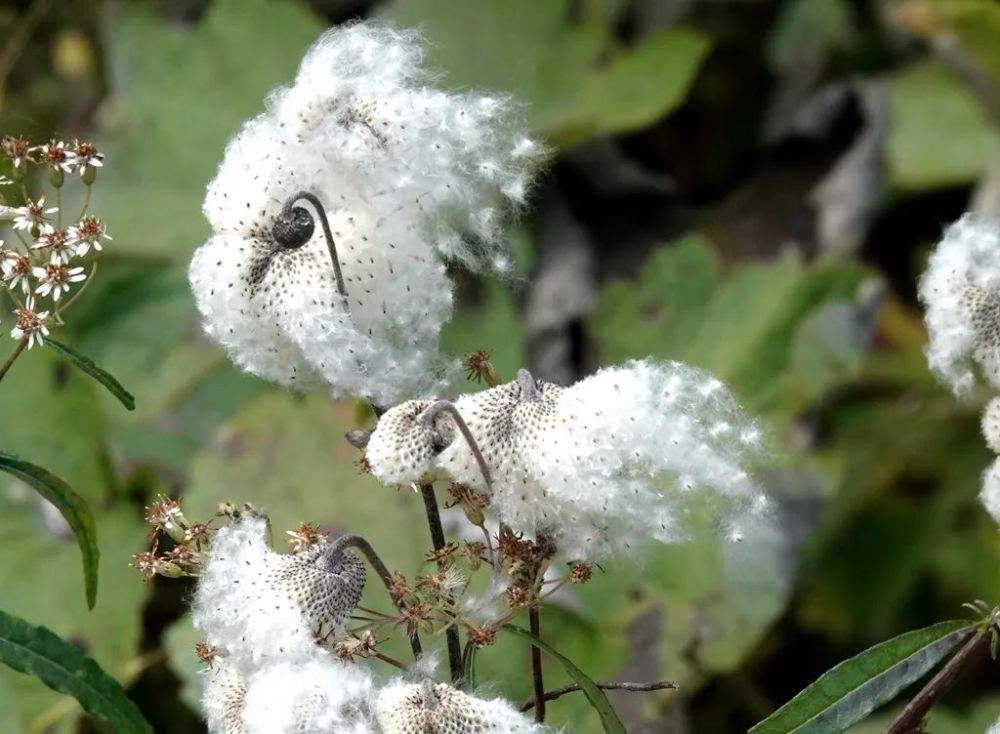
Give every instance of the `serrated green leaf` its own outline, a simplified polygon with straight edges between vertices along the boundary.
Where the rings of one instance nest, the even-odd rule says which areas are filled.
[[[37,678],[53,690],[73,696],[87,712],[107,722],[117,734],[145,734],[153,731],[133,702],[129,700],[121,686],[78,648],[63,640],[46,628],[32,625],[23,620],[0,611],[0,660],[14,669]]]
[[[75,534],[81,551],[85,584],[85,591],[88,607],[92,609],[96,602],[99,553],[96,537],[96,526],[88,505],[63,479],[38,466],[21,460],[0,450],[0,470],[12,475],[30,485],[42,496],[58,509]]]
[[[553,647],[530,632],[513,624],[505,624],[503,629],[524,639],[557,660],[580,687],[589,702],[599,715],[606,734],[627,734],[625,728],[604,692],[581,670],[569,659],[557,651]]]
[[[50,337],[44,343],[66,358],[75,366],[101,384],[125,406],[130,411],[135,409],[135,398],[109,373],[96,365],[92,360]]]
[[[877,707],[890,700],[904,688],[922,677],[972,633],[972,627],[967,621],[949,621],[919,630],[908,632],[873,647],[831,669],[769,717],[752,728],[748,734],[834,734],[843,731],[863,719]]]

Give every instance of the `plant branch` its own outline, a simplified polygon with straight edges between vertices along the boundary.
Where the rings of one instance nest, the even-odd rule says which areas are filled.
[[[438,505],[432,484],[422,484],[420,489],[424,502],[433,547],[435,551],[440,551],[446,543]],[[458,631],[455,625],[450,625],[446,632],[449,663],[452,681],[457,684],[463,678],[462,654]],[[443,563],[439,561],[438,566],[442,569]]]
[[[541,654],[541,650],[532,644],[530,651],[534,699],[533,704],[535,711],[535,720],[540,723],[544,723],[546,711],[545,703],[546,697],[543,678]],[[540,638],[541,634],[540,625],[540,611],[537,604],[530,607],[529,612],[530,632],[536,637]]]
[[[27,337],[21,339],[17,346],[0,368],[0,380],[2,380],[15,362],[24,351],[26,349],[28,342]]]
[[[956,681],[959,676],[971,662],[979,659],[988,648],[990,635],[989,628],[978,630],[949,661],[916,695],[892,721],[886,729],[885,734],[910,734],[921,729],[921,724],[931,709],[941,697]]]
[[[388,569],[369,542],[360,536],[352,535],[345,535],[332,542],[328,552],[332,555],[337,555],[349,548],[354,548],[360,551],[366,558],[379,576],[386,588],[390,593],[390,598],[398,610],[403,611],[401,607],[392,597],[391,590],[393,583],[392,576]],[[411,647],[416,660],[422,656],[422,649],[418,635],[415,631],[410,638]]]
[[[680,688],[677,683],[670,681],[665,681],[646,683],[639,683],[623,681],[619,682],[600,682],[594,683],[598,688],[604,690],[619,690],[631,692],[649,692],[661,690],[674,690]],[[552,690],[544,694],[544,700],[549,701],[557,699],[566,694],[583,690],[578,684],[572,684],[564,687]],[[528,700],[521,705],[519,710],[525,712],[535,707],[535,700]]]

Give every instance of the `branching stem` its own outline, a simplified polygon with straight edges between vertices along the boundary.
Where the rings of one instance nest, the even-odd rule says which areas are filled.
[[[436,552],[442,550],[446,543],[438,505],[432,484],[422,484],[420,489],[424,502],[433,547]],[[456,683],[460,682],[463,676],[461,645],[457,628],[452,624],[446,631],[449,665],[452,681]],[[443,562],[438,563],[439,568],[443,568]]]
[[[595,684],[601,690],[620,690],[632,692],[646,692],[678,689],[680,685],[671,681],[665,681],[646,683],[639,683],[623,681],[619,682],[599,682]],[[554,700],[566,694],[582,690],[578,683],[552,690],[544,694],[544,700],[549,701]],[[534,708],[536,704],[534,700],[527,700],[520,707],[520,711],[525,712]]]

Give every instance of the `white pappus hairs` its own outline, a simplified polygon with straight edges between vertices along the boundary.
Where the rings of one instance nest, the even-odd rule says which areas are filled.
[[[377,719],[383,734],[539,734],[546,730],[516,710],[507,702],[501,699],[482,699],[474,697],[445,684],[436,684],[428,680],[418,684],[397,680],[379,691],[376,706]]]
[[[277,660],[305,660],[313,658],[318,648],[317,638],[335,642],[347,618],[359,601],[365,581],[364,564],[350,552],[330,553],[330,542],[319,542],[300,554],[279,554],[268,548],[266,519],[248,516],[220,529],[212,540],[207,563],[198,581],[193,604],[193,621],[210,645],[219,649],[235,667],[245,674],[260,664]]]
[[[926,309],[925,320],[929,336],[927,354],[930,366],[958,394],[968,391],[976,381],[973,365],[977,364],[985,380],[995,388],[1000,388],[1000,220],[967,214],[947,228],[943,238],[931,256],[926,270],[920,279],[918,294]]]
[[[292,85],[272,92],[265,112],[248,122],[230,143],[215,178],[209,185],[203,210],[213,229],[213,236],[195,254],[188,274],[207,333],[223,345],[237,365],[261,377],[297,387],[327,383],[335,396],[355,395],[385,406],[440,388],[455,367],[438,352],[438,334],[452,312],[453,288],[443,264],[450,258],[468,267],[504,270],[508,267],[502,237],[509,213],[523,203],[542,155],[541,147],[520,133],[511,103],[506,98],[444,92],[430,86],[417,33],[358,22],[328,31],[308,52]],[[327,214],[347,297],[341,297],[331,254],[313,203],[298,201],[295,235],[276,236],[275,223],[293,216],[283,205],[303,190],[315,195]]]
[[[588,561],[652,538],[667,543],[684,538],[687,512],[708,505],[725,536],[739,538],[741,517],[765,512],[766,499],[746,466],[761,449],[761,433],[755,422],[744,414],[723,384],[710,375],[679,362],[636,361],[605,369],[566,388],[532,379],[525,373],[512,382],[460,398],[454,403],[480,447],[493,481],[488,486],[472,450],[456,428],[451,416],[443,411],[430,423],[424,414],[431,402],[410,400],[383,414],[366,447],[366,458],[378,480],[395,485],[413,482],[428,473],[492,493],[490,509],[516,531],[553,538],[564,555]]]

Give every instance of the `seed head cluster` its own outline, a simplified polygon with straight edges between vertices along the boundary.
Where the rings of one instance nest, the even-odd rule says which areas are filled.
[[[947,228],[943,238],[929,259],[929,264],[920,281],[919,296],[925,307],[925,321],[929,336],[927,353],[930,366],[958,394],[968,393],[979,378],[995,391],[1000,391],[1000,219],[976,216],[967,214]],[[980,498],[989,513],[1000,523],[1000,457],[984,474]],[[1000,398],[993,398],[985,408],[982,417],[982,429],[986,444],[995,453],[1000,454]]]
[[[746,467],[761,448],[760,430],[740,409],[724,385],[709,375],[678,362],[637,361],[606,369],[567,388],[525,377],[481,392],[462,396],[455,402],[488,466],[492,481],[488,483],[471,447],[446,411],[427,422],[428,401],[408,401],[383,414],[367,445],[365,456],[375,476],[386,484],[407,484],[428,477],[445,478],[490,495],[489,509],[503,523],[534,538],[547,537],[572,558],[587,562],[613,551],[624,550],[644,537],[668,543],[684,538],[684,516],[694,502],[712,502],[728,535],[738,533],[739,517],[745,512],[760,513],[767,502]]]
[[[417,34],[366,24],[353,24],[330,31],[308,52],[293,84],[270,95],[266,111],[248,123],[230,143],[215,179],[210,183],[203,209],[215,233],[191,261],[190,280],[208,333],[226,347],[234,361],[254,374],[291,386],[329,385],[335,395],[357,395],[384,406],[435,389],[458,367],[438,355],[439,330],[451,314],[453,288],[445,269],[445,260],[456,260],[469,267],[505,270],[509,265],[501,242],[509,212],[524,202],[541,149],[518,132],[509,101],[498,97],[445,93],[432,87]],[[301,191],[317,196],[329,222],[346,293],[339,292],[334,264],[314,203],[298,202],[302,241],[275,235],[285,202]]]

